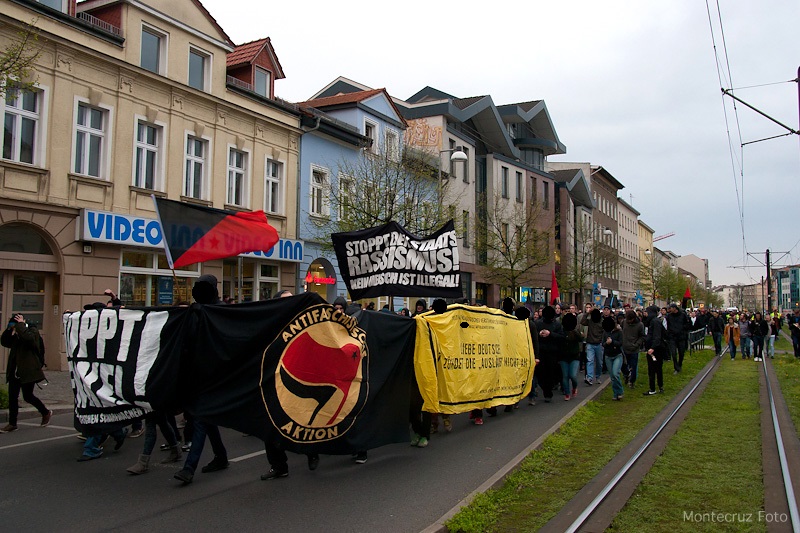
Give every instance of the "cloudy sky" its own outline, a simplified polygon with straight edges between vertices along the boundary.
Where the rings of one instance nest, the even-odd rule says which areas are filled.
[[[708,258],[713,284],[759,281],[765,270],[747,252],[764,261],[764,251],[791,252],[781,263],[800,263],[800,232],[796,223],[800,206],[800,137],[793,135],[751,143],[789,131],[722,95],[720,88],[736,89],[734,95],[791,128],[798,129],[798,84],[793,82],[800,66],[797,26],[800,19],[800,0],[672,0],[668,2],[607,0],[515,1],[405,2],[265,2],[261,0],[201,0],[236,44],[270,36],[287,78],[276,83],[276,95],[291,101],[303,101],[340,75],[371,87],[385,87],[394,97],[407,98],[427,84],[459,97],[490,94],[496,104],[544,99],[567,154],[553,160],[587,162],[604,167],[626,187],[618,194],[642,213],[641,218],[659,234],[676,233],[660,242],[661,249]]]

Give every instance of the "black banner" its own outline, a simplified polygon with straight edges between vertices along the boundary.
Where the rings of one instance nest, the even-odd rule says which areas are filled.
[[[303,453],[345,454],[407,440],[409,395],[413,381],[414,320],[387,313],[363,312],[358,320],[335,309],[313,292],[293,297],[234,305],[194,305],[189,308],[151,309],[108,309],[71,314],[66,318],[68,352],[76,396],[76,428],[90,432],[104,431],[123,425],[153,409],[172,410],[183,409],[206,421],[280,443],[285,449]]]
[[[457,236],[451,219],[444,227],[428,237],[416,237],[393,221],[382,226],[346,233],[335,233],[331,236],[342,276],[353,300],[385,295],[400,296],[430,296],[446,298],[457,298],[462,296]]]

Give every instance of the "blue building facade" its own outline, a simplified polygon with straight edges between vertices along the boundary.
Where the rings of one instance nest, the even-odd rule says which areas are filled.
[[[778,303],[777,307],[782,310],[792,310],[800,308],[800,265],[796,265],[775,271],[776,285],[776,290],[778,299]]]
[[[325,231],[326,222],[338,216],[336,202],[331,191],[338,191],[342,174],[359,166],[359,159],[381,151],[398,156],[402,151],[405,123],[384,88],[320,97],[298,104],[304,114],[302,125],[304,132],[301,137],[298,178],[298,237],[304,241],[304,255],[299,268],[298,286],[307,291],[317,292],[331,304],[338,295],[349,299],[335,255],[330,245],[330,236]],[[357,184],[359,176],[349,176]]]

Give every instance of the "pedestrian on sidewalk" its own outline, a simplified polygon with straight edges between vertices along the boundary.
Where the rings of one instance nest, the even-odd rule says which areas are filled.
[[[734,319],[732,315],[728,319],[728,323],[725,327],[724,332],[724,337],[728,345],[731,359],[733,361],[736,357],[736,350],[740,343],[740,333],[739,324]],[[741,358],[745,358],[743,354]]]
[[[609,373],[611,381],[613,396],[613,400],[617,401],[623,399],[624,391],[620,376],[623,356],[622,353],[622,332],[614,317],[608,316],[603,319],[602,324],[604,332],[604,337],[602,343],[604,353],[605,363]]]
[[[659,314],[659,308],[654,305],[647,308],[647,313],[645,325],[647,329],[645,341],[645,347],[647,355],[649,386],[649,390],[645,391],[644,395],[652,395],[656,394],[656,381],[659,388],[659,392],[663,393],[663,361],[668,353],[667,347],[666,328],[666,318]]]
[[[22,314],[15,314],[0,337],[0,344],[9,349],[6,371],[6,379],[8,386],[8,392],[9,414],[8,423],[0,432],[6,433],[17,430],[20,391],[26,402],[35,407],[42,416],[41,427],[45,427],[49,424],[52,414],[46,407],[42,401],[34,395],[34,384],[45,380],[43,369],[44,365],[41,338],[38,330],[34,324],[28,324]]]

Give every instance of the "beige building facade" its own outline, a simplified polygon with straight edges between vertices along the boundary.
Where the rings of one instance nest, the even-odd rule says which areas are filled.
[[[8,92],[4,108],[6,131],[0,169],[0,310],[4,319],[18,312],[39,325],[48,348],[46,364],[53,369],[66,369],[60,322],[61,312],[108,299],[102,292],[110,288],[128,305],[145,306],[172,305],[191,298],[193,279],[207,272],[220,279],[220,292],[239,301],[263,299],[286,287],[294,291],[303,242],[296,240],[296,182],[300,115],[291,105],[274,98],[274,80],[284,77],[268,39],[237,47],[198,1],[106,0],[43,2],[32,0],[2,0],[0,46],[5,47],[25,23],[35,19],[41,51],[35,65],[36,90],[29,92]],[[168,267],[152,195],[233,211],[263,209],[283,240],[273,250],[185,267],[173,273]],[[237,80],[230,77],[231,56],[248,60],[237,64]]]

